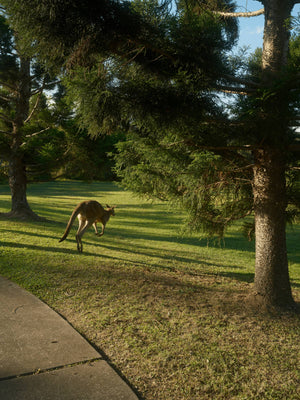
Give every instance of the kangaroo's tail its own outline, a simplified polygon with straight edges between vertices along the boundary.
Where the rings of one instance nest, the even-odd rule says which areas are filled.
[[[79,213],[79,206],[75,208],[69,220],[66,228],[64,233],[62,237],[59,241],[60,242],[64,241],[67,237],[72,226],[74,222],[74,221]]]

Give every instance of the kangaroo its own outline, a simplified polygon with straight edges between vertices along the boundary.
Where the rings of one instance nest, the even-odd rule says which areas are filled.
[[[95,230],[95,234],[98,236],[102,236],[104,233],[105,227],[111,215],[114,216],[115,214],[114,207],[107,206],[106,204],[107,210],[104,209],[101,204],[93,200],[88,201],[84,201],[77,205],[74,210],[70,218],[65,231],[62,238],[58,241],[61,242],[66,239],[73,224],[77,216],[79,221],[79,226],[76,235],[77,249],[81,254],[83,248],[81,239],[86,230],[87,230],[92,224]],[[99,234],[96,223],[98,222],[102,223],[102,232]]]

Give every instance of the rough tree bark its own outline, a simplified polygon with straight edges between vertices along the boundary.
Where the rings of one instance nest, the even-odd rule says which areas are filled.
[[[274,84],[282,75],[287,62],[289,37],[288,22],[294,1],[284,0],[264,0],[265,14],[264,40],[262,62],[262,81],[266,89],[270,89],[274,93],[264,104],[262,114],[261,134],[263,143],[262,148],[254,153],[255,161],[253,187],[254,197],[256,244],[255,279],[254,285],[256,294],[260,296],[264,303],[279,306],[290,306],[294,304],[291,292],[289,276],[286,243],[286,222],[285,218],[286,204],[286,190],[285,173],[286,167],[285,156],[286,140],[288,128],[288,119],[286,118],[288,106],[284,93],[278,93],[274,88]]]
[[[272,147],[255,151],[255,161],[253,189],[254,194],[255,227],[256,249],[255,278],[255,292],[262,297],[264,303],[277,306],[286,306],[293,305],[293,301],[289,277],[286,241],[286,221],[285,217],[286,201],[285,164],[284,156],[280,150]]]

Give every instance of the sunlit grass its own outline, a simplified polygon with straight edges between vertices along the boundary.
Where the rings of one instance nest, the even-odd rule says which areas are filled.
[[[179,211],[162,202],[146,202],[110,183],[84,183],[67,181],[29,185],[28,196],[30,205],[39,215],[48,218],[46,222],[19,222],[2,219],[0,227],[0,273],[25,287],[63,315],[83,334],[109,358],[146,400],[237,399],[296,399],[299,380],[299,337],[300,325],[299,316],[290,314],[270,315],[258,312],[247,301],[254,274],[254,245],[241,236],[238,225],[232,227],[224,241],[200,239],[197,235],[182,234],[182,218]],[[96,199],[102,204],[117,205],[116,216],[110,219],[104,237],[98,238],[91,229],[83,236],[83,254],[78,254],[75,241],[76,223],[66,241],[58,243],[73,209],[79,202],[86,199]],[[289,262],[293,293],[296,300],[300,301],[300,226],[288,227]],[[0,212],[10,210],[10,197],[8,187],[0,185]]]

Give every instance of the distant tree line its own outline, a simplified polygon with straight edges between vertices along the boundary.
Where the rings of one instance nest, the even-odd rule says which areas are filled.
[[[59,178],[90,180],[111,180],[116,178],[112,170],[114,163],[113,158],[107,155],[115,150],[114,144],[120,139],[120,134],[114,132],[110,135],[91,138],[88,134],[87,129],[79,125],[72,101],[67,100],[64,87],[57,77],[56,71],[48,71],[33,57],[25,56],[25,51],[19,43],[17,34],[9,27],[5,15],[0,15],[0,151],[0,182],[6,182],[10,180],[13,193],[17,192],[13,185],[20,188],[24,186],[24,182],[49,180]],[[24,190],[20,196],[24,197]]]
[[[86,130],[79,129],[75,121],[69,121],[68,125],[65,129],[51,128],[39,137],[33,138],[26,147],[24,158],[26,166],[27,183],[34,182],[49,181],[55,179],[69,179],[91,181],[95,180],[102,181],[108,181],[119,180],[115,172],[114,173],[115,162],[113,157],[116,151],[115,145],[120,139],[125,137],[122,133],[113,133],[112,135],[99,137],[94,139],[89,136]],[[0,183],[8,183],[9,177],[9,164],[7,160],[0,158]]]

